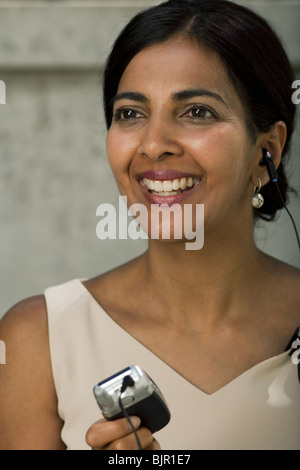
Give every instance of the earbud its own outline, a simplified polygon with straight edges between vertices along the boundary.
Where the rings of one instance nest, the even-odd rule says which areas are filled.
[[[263,158],[260,164],[266,166],[269,176],[270,180],[275,183],[276,182],[278,181],[278,176],[277,171],[270,153],[265,149],[263,147]]]

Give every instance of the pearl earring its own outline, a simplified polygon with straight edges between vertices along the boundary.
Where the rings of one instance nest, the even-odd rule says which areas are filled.
[[[262,179],[258,178],[259,185],[257,189],[257,187],[254,187],[252,201],[252,205],[253,207],[258,209],[262,207],[264,203],[264,199],[262,195],[259,192],[261,188],[261,180]]]

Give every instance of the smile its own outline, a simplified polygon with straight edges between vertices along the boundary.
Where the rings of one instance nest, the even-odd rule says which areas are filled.
[[[200,178],[187,177],[183,177],[179,179],[167,180],[162,181],[160,180],[154,180],[146,178],[142,178],[142,183],[147,187],[148,191],[152,194],[164,197],[169,196],[177,195],[188,191],[194,187],[200,180]]]

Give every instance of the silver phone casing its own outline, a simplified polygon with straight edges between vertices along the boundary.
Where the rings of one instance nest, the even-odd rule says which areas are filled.
[[[141,421],[141,426],[147,427],[151,432],[155,432],[163,428],[169,421],[171,417],[169,409],[163,396],[160,390],[150,377],[137,365],[132,365],[103,381],[97,384],[94,388],[94,394],[98,404],[102,411],[104,417],[109,420],[117,419],[124,416],[124,409],[128,415],[135,415],[140,417]],[[120,396],[123,381],[125,376],[130,376],[133,380],[133,385],[129,385]],[[120,405],[119,400],[121,400],[122,408]]]

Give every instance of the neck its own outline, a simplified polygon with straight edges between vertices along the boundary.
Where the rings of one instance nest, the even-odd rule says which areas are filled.
[[[227,237],[223,236],[222,241],[218,243],[210,237],[210,242],[204,242],[204,247],[197,251],[190,251],[186,250],[183,243],[168,243],[151,240],[149,245],[149,249],[144,256],[146,260],[146,283],[152,296],[151,302],[156,306],[155,312],[163,311],[170,312],[170,320],[174,322],[177,316],[178,324],[182,324],[182,317],[191,322],[205,312],[205,320],[212,328],[222,320],[236,314],[246,302],[252,298],[251,293],[255,284],[259,279],[258,273],[261,269],[261,261],[264,256],[255,246],[254,241],[240,235],[233,236],[230,233]]]

